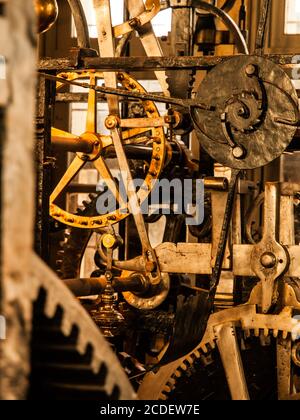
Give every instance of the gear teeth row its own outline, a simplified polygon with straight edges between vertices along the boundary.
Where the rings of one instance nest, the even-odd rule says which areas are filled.
[[[70,293],[50,270],[39,262],[39,269],[33,273],[32,291],[30,297],[33,308],[33,322],[31,348],[32,356],[32,367],[28,399],[65,400],[105,400],[134,399],[135,397],[125,374],[105,340],[86,312]]]
[[[163,388],[160,395],[159,399],[165,401],[169,398],[169,396],[176,387],[178,381],[181,377],[187,373],[190,368],[192,368],[196,360],[200,360],[203,356],[203,358],[212,352],[216,347],[216,342],[217,337],[214,337],[215,341],[203,342],[191,353],[187,356],[184,360],[180,359],[180,364],[175,370],[170,377]],[[242,328],[243,333],[245,338],[248,339],[253,336],[256,337],[260,337],[262,333],[266,338],[272,336],[276,339],[280,337],[284,339],[290,338],[294,341],[299,340],[299,335],[298,330],[294,332],[281,329],[270,329],[266,327],[264,328],[255,328],[251,329],[247,328]],[[209,338],[213,334],[208,334]]]

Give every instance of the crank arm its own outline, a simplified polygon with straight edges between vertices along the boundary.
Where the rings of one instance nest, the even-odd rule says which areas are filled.
[[[145,223],[134,185],[134,183],[123,146],[121,136],[119,130],[116,125],[111,131],[116,154],[121,172],[122,179],[127,191],[127,196],[129,200],[129,209],[133,216],[142,246],[145,266],[144,267],[146,273],[149,277],[152,284],[159,284],[161,279],[160,276],[160,272],[158,260],[155,252],[150,243]],[[115,118],[117,126],[118,118]]]

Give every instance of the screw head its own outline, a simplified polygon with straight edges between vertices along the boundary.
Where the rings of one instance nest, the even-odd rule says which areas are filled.
[[[113,115],[111,115],[106,118],[105,123],[106,128],[112,130],[119,126],[119,121],[117,117]]]
[[[277,262],[277,259],[275,255],[271,252],[266,252],[266,253],[262,255],[260,261],[262,266],[267,269],[271,269],[274,268]]]
[[[114,235],[110,234],[104,234],[102,240],[103,246],[107,249],[113,249],[115,246],[117,242],[117,240]]]
[[[244,158],[246,153],[245,152],[244,148],[240,146],[237,146],[233,148],[232,152],[235,159],[242,159]]]
[[[255,65],[254,64],[251,64],[247,65],[247,66],[245,70],[247,75],[250,76],[254,76],[256,73],[257,69]]]

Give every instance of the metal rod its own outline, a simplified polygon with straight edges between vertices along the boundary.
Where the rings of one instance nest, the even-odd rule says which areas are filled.
[[[266,32],[267,28],[267,24],[271,0],[263,0],[263,4],[261,8],[260,19],[257,32],[256,40],[255,53],[259,55],[263,55],[263,51],[265,43]]]
[[[38,73],[43,77],[47,79],[65,84],[71,85],[93,90],[97,92],[104,93],[107,95],[113,95],[122,97],[138,99],[144,101],[150,101],[174,105],[185,108],[193,107],[209,111],[213,111],[216,109],[209,105],[201,103],[196,100],[185,100],[178,98],[163,97],[159,95],[155,94],[142,93],[133,91],[127,91],[123,89],[119,89],[106,87],[102,86],[97,86],[86,83],[81,83],[73,81],[68,80],[63,78],[44,73]]]
[[[105,70],[110,71],[142,71],[159,69],[160,70],[173,70],[174,72],[180,70],[208,70],[236,56],[203,56],[199,57],[191,56],[182,56],[177,57],[117,57],[113,58],[105,57],[82,57],[80,61],[80,67],[71,57],[65,57],[53,59],[45,58],[41,59],[39,63],[39,71],[61,71],[76,70],[80,71],[82,69],[88,70],[89,69],[101,71]],[[295,62],[295,54],[267,54],[263,56],[284,68],[300,68],[299,64]]]
[[[89,154],[93,152],[93,142],[90,141],[85,139],[79,138],[78,140],[74,141],[73,139],[65,138],[58,138],[53,136],[51,142],[54,148],[57,149],[64,150],[70,152],[79,153],[77,152],[85,153]]]
[[[105,291],[107,284],[107,280],[105,276],[102,276],[97,278],[82,278],[68,279],[64,280],[64,283],[76,297],[83,297],[97,295],[101,294]],[[127,278],[119,278],[117,277],[113,279],[112,284],[114,291],[119,292],[125,292],[129,291],[137,293],[145,293],[149,289],[150,283],[141,275],[137,274]]]
[[[101,294],[105,290],[107,283],[105,276],[102,276],[98,278],[88,278],[84,279],[82,278],[74,279],[70,279],[64,280],[64,283],[76,297],[90,296],[95,295]]]

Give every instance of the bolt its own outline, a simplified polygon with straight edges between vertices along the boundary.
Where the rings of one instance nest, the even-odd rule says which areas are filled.
[[[245,116],[246,115],[246,111],[244,107],[241,107],[238,111],[238,116],[241,117]]]
[[[113,115],[111,115],[107,117],[105,123],[106,128],[112,130],[119,126],[119,121],[117,117]]]
[[[237,146],[233,148],[232,152],[235,159],[243,159],[245,156],[245,152],[244,148],[240,146]]]
[[[102,242],[105,248],[108,249],[113,249],[116,245],[117,241],[115,236],[111,234],[105,234],[102,239]]]
[[[141,24],[141,22],[139,18],[134,18],[129,21],[129,25],[133,28],[136,28],[140,26]]]
[[[273,253],[269,252],[265,252],[261,257],[260,261],[262,266],[267,269],[271,269],[274,268],[277,262],[276,256]]]
[[[249,64],[248,66],[247,64],[246,71],[247,76],[249,76],[250,77],[255,75],[257,70],[256,66],[253,64]]]

